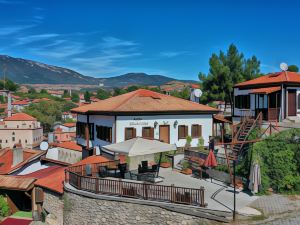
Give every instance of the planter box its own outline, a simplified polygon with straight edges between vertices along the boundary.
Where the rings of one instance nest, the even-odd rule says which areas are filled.
[[[187,175],[191,175],[192,174],[192,170],[188,168],[189,169],[185,169],[180,172],[184,174]]]
[[[161,162],[160,167],[164,168],[168,168],[172,166],[171,165],[169,162],[164,162],[166,163],[162,163]]]

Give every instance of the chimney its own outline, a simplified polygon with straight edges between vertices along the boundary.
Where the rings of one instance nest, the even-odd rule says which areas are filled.
[[[7,105],[7,117],[11,117],[12,113],[12,107],[11,103],[12,99],[11,101],[11,95],[9,91],[8,90],[7,97],[8,100]]]
[[[12,150],[13,152],[13,166],[15,166],[20,163],[24,160],[23,153],[23,149],[21,145],[19,144],[17,144],[17,146],[16,144]]]

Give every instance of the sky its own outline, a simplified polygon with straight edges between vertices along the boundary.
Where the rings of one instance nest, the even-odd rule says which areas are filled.
[[[235,44],[238,48],[247,58],[255,55],[261,62],[261,71],[265,73],[279,71],[279,63],[295,64],[300,66],[300,19],[299,15],[300,1],[251,0],[209,0],[205,1],[199,0],[118,0],[81,0],[0,0],[0,54],[34,60],[53,65],[60,66],[75,70],[85,75],[100,77],[109,77],[131,72],[141,72],[165,75],[179,79],[190,79],[197,80],[199,72],[207,73],[209,69],[209,56],[220,51],[225,51],[231,43]]]

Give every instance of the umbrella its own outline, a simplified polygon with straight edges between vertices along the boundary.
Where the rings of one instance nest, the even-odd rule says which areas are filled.
[[[211,149],[205,161],[204,165],[207,167],[216,167],[217,165],[217,161],[214,154],[212,150]]]
[[[251,168],[250,172],[249,183],[249,188],[252,192],[253,194],[258,193],[259,188],[261,184],[261,176],[260,167],[258,163],[254,163]]]

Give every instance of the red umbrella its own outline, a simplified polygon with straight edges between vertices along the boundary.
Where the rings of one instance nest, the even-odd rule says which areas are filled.
[[[211,149],[206,159],[205,164],[204,162],[205,167],[216,167],[217,165],[217,161],[214,154],[212,150]]]

